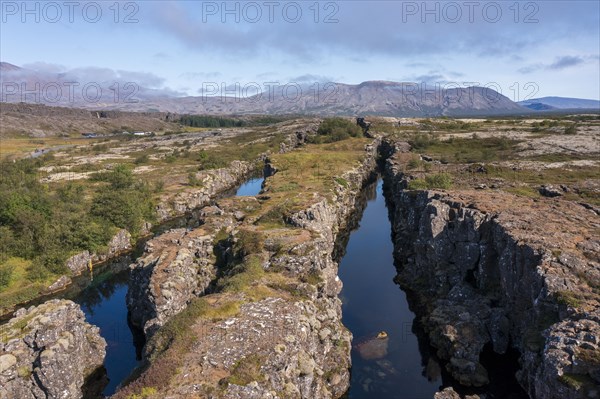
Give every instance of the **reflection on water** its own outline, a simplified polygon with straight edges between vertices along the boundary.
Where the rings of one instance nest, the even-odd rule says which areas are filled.
[[[480,388],[468,388],[459,385],[445,369],[445,363],[439,361],[425,334],[409,306],[410,299],[393,280],[396,275],[394,263],[390,224],[381,182],[368,186],[365,190],[368,202],[360,223],[360,227],[351,233],[345,253],[340,264],[339,275],[344,285],[340,296],[343,303],[343,323],[353,334],[352,364],[350,390],[345,397],[349,399],[431,399],[436,391],[451,385],[458,393],[465,395],[480,394],[489,399],[527,399],[527,395],[516,381],[515,373],[518,368],[518,353],[511,351],[505,355],[494,354],[491,348],[485,348],[480,360],[489,373],[490,385]]]
[[[255,196],[259,194],[262,188],[262,184],[265,179],[261,177],[256,177],[258,178],[253,178],[244,183],[240,186],[236,192],[235,196]]]
[[[129,325],[125,297],[127,292],[128,276],[128,270],[115,274],[107,271],[94,277],[92,283],[73,300],[81,306],[88,322],[99,327],[101,336],[107,341],[107,353],[104,364],[109,383],[104,387],[103,394],[110,395],[114,393],[118,384],[123,381],[140,362],[141,356],[141,350],[144,344],[143,335]]]
[[[441,368],[433,357],[429,357],[427,345],[419,342],[417,331],[413,327],[414,315],[409,309],[405,294],[393,281],[396,274],[394,264],[390,222],[382,190],[382,183],[378,182],[367,188],[369,200],[358,229],[351,233],[345,255],[340,263],[339,275],[344,284],[341,296],[343,303],[343,323],[353,334],[352,366],[351,385],[347,398],[408,398],[412,399],[431,398],[441,385]]]
[[[106,356],[104,367],[88,379],[84,388],[87,397],[97,397],[101,394],[107,396],[115,393],[117,386],[140,364],[141,354],[145,341],[143,333],[132,326],[128,320],[128,311],[125,298],[128,288],[129,271],[127,266],[143,253],[144,245],[147,240],[174,228],[195,228],[201,223],[194,211],[190,213],[164,222],[152,228],[152,235],[144,238],[138,242],[132,253],[123,255],[102,265],[95,266],[92,274],[86,269],[81,276],[73,277],[73,282],[65,290],[41,297],[22,305],[26,307],[39,304],[53,298],[71,299],[80,305],[88,322],[99,327],[101,336],[107,341]],[[253,196],[259,194],[264,178],[254,177],[242,184],[239,188],[224,192],[220,197],[227,197],[232,195],[245,196]],[[0,319],[0,324],[8,321],[12,315],[9,314]]]

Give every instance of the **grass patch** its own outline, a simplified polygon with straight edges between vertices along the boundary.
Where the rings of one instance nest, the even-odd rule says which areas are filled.
[[[596,386],[596,385],[593,379],[586,375],[576,374],[570,373],[566,373],[558,377],[559,381],[565,385],[578,391],[585,387],[592,387]]]
[[[323,282],[323,279],[319,270],[313,269],[310,270],[310,271],[302,276],[301,276],[300,280],[305,283],[310,284],[315,286]]]
[[[421,152],[425,152],[433,157],[438,159],[444,163],[470,163],[494,161],[507,159],[513,157],[516,152],[516,146],[519,142],[515,140],[508,139],[503,137],[475,138],[458,138],[452,137],[443,141],[438,139],[436,135],[432,134],[418,134],[408,139],[414,151]]]
[[[243,292],[249,289],[252,285],[254,283],[262,278],[265,274],[260,257],[254,255],[246,257],[240,264],[233,267],[230,272],[231,274],[220,279],[217,285],[220,290],[224,292]]]
[[[264,357],[256,354],[251,354],[237,361],[233,367],[230,376],[221,381],[219,385],[225,385],[232,384],[244,386],[254,381],[261,382],[265,380],[266,378],[260,369],[265,359]]]
[[[567,306],[574,308],[577,308],[581,306],[581,300],[575,296],[575,294],[569,291],[558,291],[555,295],[555,297],[558,303]]]
[[[349,186],[349,182],[345,179],[340,177],[336,177],[335,179],[334,177],[335,182],[341,186],[345,188],[348,188]]]
[[[526,186],[521,186],[517,187],[509,187],[505,189],[503,189],[507,192],[520,196],[531,198],[540,198],[539,190]]]
[[[422,179],[415,179],[410,181],[408,185],[408,190],[418,190],[441,189],[448,189],[452,187],[453,182],[452,178],[449,174],[445,173],[438,173],[440,174],[429,175]]]
[[[278,171],[275,175],[266,180],[265,192],[269,194],[282,193],[288,193],[292,188],[299,193],[304,193],[303,197],[308,197],[305,193],[319,192],[325,195],[333,190],[339,182],[335,179],[340,177],[345,172],[359,161],[364,154],[364,147],[370,140],[359,138],[353,138],[333,143],[315,145],[308,145],[299,150],[285,154],[276,154],[271,157],[271,161]],[[291,199],[288,195],[286,199]]]

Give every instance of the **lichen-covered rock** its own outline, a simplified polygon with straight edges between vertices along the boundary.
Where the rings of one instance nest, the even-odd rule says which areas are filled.
[[[63,275],[58,278],[55,282],[50,285],[47,289],[48,292],[55,292],[63,289],[73,282],[72,281],[70,277]]]
[[[555,197],[559,197],[563,195],[564,191],[551,185],[542,185],[538,190],[541,195],[552,198]]]
[[[83,271],[87,269],[89,263],[92,259],[92,255],[88,250],[81,252],[72,256],[67,260],[66,265],[71,272],[74,276],[81,274]]]
[[[441,391],[436,393],[434,396],[434,399],[461,399],[460,395],[454,391],[454,389],[450,387],[448,387]]]
[[[52,300],[38,306],[19,310],[8,323],[0,327],[0,399],[53,398],[73,399],[82,397],[82,387],[86,378],[104,363],[106,342],[99,334],[99,329],[85,322],[84,314],[76,303],[65,300]]]
[[[542,356],[543,360],[532,381],[537,396],[544,398],[558,397],[568,399],[600,397],[600,319],[594,320],[565,320],[555,324],[545,332],[546,342]],[[547,376],[558,376],[558,383],[548,380]]]
[[[439,392],[435,393],[434,398],[435,399],[479,399],[481,398],[477,395],[468,395],[464,396],[464,397],[458,394],[452,387],[449,387]]]
[[[125,229],[121,229],[113,236],[107,246],[108,249],[106,253],[100,254],[95,254],[93,258],[94,261],[104,261],[110,259],[123,252],[128,251],[132,249],[131,242],[132,235]]]
[[[121,253],[132,249],[131,242],[131,235],[126,229],[121,229],[112,237],[107,246],[107,252],[100,254],[93,254],[88,251],[83,251],[70,257],[66,263],[67,268],[70,270],[73,276],[79,275],[84,271],[88,269],[90,262],[101,262],[112,258]]]
[[[148,338],[171,317],[185,309],[192,297],[203,294],[216,275],[215,260],[213,253],[213,243],[216,236],[202,229],[198,229],[191,231],[184,229],[176,229],[168,232],[150,241],[146,244],[145,254],[139,258],[136,263],[130,266],[129,288],[126,299],[132,323],[143,329]]]

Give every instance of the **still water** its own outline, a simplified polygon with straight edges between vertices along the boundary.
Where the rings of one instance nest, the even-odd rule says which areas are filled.
[[[391,226],[382,190],[382,181],[367,187],[368,202],[358,229],[352,232],[339,268],[339,275],[344,285],[341,294],[343,323],[353,334],[351,386],[347,397],[351,399],[379,399],[390,398],[431,399],[441,384],[439,366],[433,359],[425,365],[417,336],[412,331],[415,315],[409,309],[406,295],[393,280],[396,274],[393,256],[393,244],[391,238]],[[381,332],[388,334],[386,339],[375,338]]]
[[[260,177],[254,178],[247,181],[240,186],[237,191],[235,195],[238,196],[255,196],[259,194],[261,190],[264,179],[265,178]]]
[[[460,385],[445,370],[445,364],[439,360],[409,306],[407,296],[393,280],[396,275],[391,234],[391,226],[382,189],[382,181],[369,185],[365,190],[368,201],[358,228],[350,234],[345,254],[341,261],[338,273],[345,286],[340,294],[343,304],[343,323],[353,333],[351,382],[347,399],[431,399],[436,391],[451,386],[461,394],[482,394],[489,399],[527,399],[527,395],[519,385],[515,377],[518,366],[518,353],[510,351],[505,355],[497,355],[489,348],[485,348],[479,360],[489,373],[490,384],[481,388],[468,388]],[[388,338],[378,339],[377,335],[384,332],[381,336]]]
[[[103,395],[113,395],[119,383],[123,381],[140,362],[141,358],[141,350],[144,344],[143,334],[128,324],[128,312],[125,300],[128,287],[128,269],[115,274],[109,270],[93,277],[90,285],[72,300],[80,305],[88,322],[99,327],[101,336],[107,341],[106,356],[104,365],[108,382],[103,391]]]

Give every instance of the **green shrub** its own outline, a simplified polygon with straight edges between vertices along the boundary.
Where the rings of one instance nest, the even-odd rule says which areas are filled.
[[[193,187],[202,187],[203,185],[202,181],[196,177],[196,174],[192,172],[191,171],[188,175],[188,185],[192,186]]]
[[[195,127],[215,128],[224,127],[240,127],[246,125],[244,121],[237,119],[222,117],[211,116],[193,115],[184,115],[179,119],[179,123],[186,126]]]
[[[139,156],[134,160],[135,165],[136,164],[143,164],[149,162],[150,158],[149,158],[148,154],[143,154]]]
[[[213,152],[209,152],[204,150],[200,150],[195,156],[195,158],[200,164],[199,170],[207,170],[223,168],[228,166],[228,161],[218,154]]]
[[[254,254],[260,253],[263,249],[264,245],[264,239],[263,235],[259,232],[254,231],[250,230],[241,230],[237,235],[237,240],[234,246],[235,253],[242,258],[249,255]]]
[[[7,287],[10,284],[12,276],[14,270],[14,266],[10,265],[0,265],[0,289]]]
[[[317,144],[326,143],[330,143],[344,140],[353,137],[361,137],[363,133],[362,129],[354,123],[346,119],[337,117],[335,118],[328,118],[322,121],[318,128],[317,135],[309,138],[309,142]]]
[[[117,227],[126,229],[134,235],[139,232],[144,222],[151,220],[155,217],[154,210],[154,201],[150,198],[141,193],[134,190],[121,190],[117,191],[110,190],[106,191],[102,191],[94,198],[94,202],[91,208],[91,214],[99,218],[105,219]]]
[[[116,190],[123,189],[131,187],[134,183],[134,178],[132,170],[128,165],[122,164],[118,164],[110,171],[97,172],[89,177],[93,181],[101,181],[110,183],[111,187]]]
[[[440,142],[433,134],[416,134],[411,137],[408,141],[412,148],[413,149],[418,151],[421,150],[425,150],[431,146]]]

